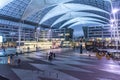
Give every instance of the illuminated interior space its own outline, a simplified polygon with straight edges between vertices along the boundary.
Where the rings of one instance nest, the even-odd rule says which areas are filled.
[[[0,0],[0,80],[120,80],[120,22],[120,0]]]

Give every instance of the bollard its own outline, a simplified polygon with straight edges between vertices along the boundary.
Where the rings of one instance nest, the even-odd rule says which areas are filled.
[[[49,78],[51,76],[51,72],[49,72]]]
[[[32,80],[33,80],[33,74],[34,74],[32,69]]]
[[[39,74],[39,70],[36,70],[36,73]]]
[[[43,69],[42,73],[43,71],[43,77],[45,75],[45,71]]]
[[[56,73],[56,77],[58,80],[58,73]]]
[[[33,69],[32,72],[33,74]]]

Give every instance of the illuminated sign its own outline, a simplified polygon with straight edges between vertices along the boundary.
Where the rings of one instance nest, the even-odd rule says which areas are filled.
[[[63,36],[63,34],[58,34],[58,36]]]
[[[0,36],[0,42],[3,42],[3,38],[4,37]]]
[[[64,35],[68,36],[71,34],[67,33]]]

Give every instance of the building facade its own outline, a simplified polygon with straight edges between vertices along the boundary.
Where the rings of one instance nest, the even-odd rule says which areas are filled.
[[[83,29],[84,35],[87,40],[92,39],[101,39],[99,40],[105,39],[103,40],[107,39],[111,39],[109,38],[113,37],[113,33],[110,28],[109,26],[103,26],[105,27],[101,26],[96,26],[92,27],[83,27]]]
[[[34,37],[35,27],[33,27],[30,25],[20,23],[12,24],[0,23],[0,34],[3,38],[3,42],[14,42],[19,40],[19,36],[21,39],[21,41],[29,41],[34,40]]]
[[[69,28],[70,29],[66,28],[67,29],[63,28],[65,29],[50,29],[44,30],[40,30],[39,34],[38,38],[39,36],[39,40],[44,40],[42,41],[47,40],[63,40],[67,41],[72,40],[73,34],[73,29]],[[36,37],[37,39],[37,36]]]

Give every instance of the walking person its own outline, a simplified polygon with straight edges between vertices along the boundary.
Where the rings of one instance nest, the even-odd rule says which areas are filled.
[[[17,63],[19,66],[21,63],[21,59],[19,57]]]
[[[56,54],[54,52],[53,55],[54,59],[56,56]]]
[[[13,64],[13,55],[10,55],[10,63]]]
[[[30,50],[30,47],[27,47],[27,51],[29,54]]]
[[[83,50],[82,46],[82,42],[81,40],[80,47],[80,54],[82,54]]]
[[[52,55],[49,55],[48,59],[51,63],[52,59]]]
[[[16,52],[16,56],[18,56],[18,52]]]
[[[6,55],[6,50],[4,46],[3,47],[2,46],[4,55]]]

